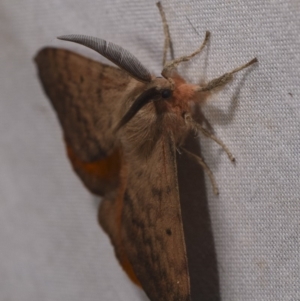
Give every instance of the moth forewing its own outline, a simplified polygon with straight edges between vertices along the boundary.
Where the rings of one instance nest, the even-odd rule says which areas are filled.
[[[176,150],[174,141],[170,132],[162,131],[147,156],[138,156],[134,157],[131,155],[126,158],[127,166],[127,182],[123,205],[122,234],[124,245],[135,272],[150,300],[179,300],[186,301],[190,300],[190,285],[188,267],[182,223],[177,181]]]
[[[114,67],[105,65],[64,49],[48,48],[44,48],[36,55],[35,60],[38,68],[38,72],[43,88],[55,110],[63,130],[66,142],[80,160],[87,162],[92,162],[104,158],[112,152],[115,145],[115,135],[112,127],[118,117],[115,112],[123,105],[124,91],[130,84],[133,79],[123,71]]]

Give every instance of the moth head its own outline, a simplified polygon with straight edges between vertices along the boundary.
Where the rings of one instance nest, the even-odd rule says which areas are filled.
[[[77,43],[85,46],[89,48],[94,50],[105,57],[109,60],[114,63],[122,69],[126,71],[133,77],[139,81],[147,83],[151,82],[152,78],[151,74],[148,69],[143,66],[138,59],[129,52],[123,48],[113,43],[106,41],[102,39],[89,36],[72,34],[73,35],[66,35],[58,37],[58,39]]]

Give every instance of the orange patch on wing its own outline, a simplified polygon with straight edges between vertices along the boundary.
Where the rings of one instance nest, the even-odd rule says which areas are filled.
[[[80,170],[94,177],[99,178],[99,180],[110,180],[116,178],[119,174],[120,169],[121,165],[121,156],[120,152],[117,148],[112,154],[105,158],[94,162],[84,162],[80,160],[69,146],[67,146],[67,152],[68,156],[72,163],[75,168]]]
[[[127,255],[126,257],[124,256],[121,260],[120,258],[120,263],[122,266],[122,267],[128,276],[131,280],[133,282],[138,286],[141,288],[142,288],[142,286],[135,273],[130,262],[129,261]]]

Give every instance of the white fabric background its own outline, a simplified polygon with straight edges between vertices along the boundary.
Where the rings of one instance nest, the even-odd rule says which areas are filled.
[[[215,77],[257,56],[260,63],[249,71],[239,74],[233,83],[213,98],[205,111],[218,136],[226,143],[237,159],[237,164],[233,166],[217,145],[205,139],[201,141],[203,155],[215,174],[220,190],[220,197],[214,196],[207,181],[209,203],[219,269],[222,301],[275,300],[300,300],[300,192],[299,187],[300,151],[300,87],[299,83],[300,65],[300,2],[296,0],[283,1],[239,0],[165,1],[163,3],[170,26],[176,56],[187,54],[196,49],[202,41],[205,30],[210,30],[212,34],[208,50],[199,57],[181,68],[182,74],[192,82]],[[147,299],[142,292],[131,284],[117,263],[108,239],[97,224],[97,201],[87,192],[73,172],[66,158],[60,129],[54,113],[40,87],[32,59],[38,49],[46,45],[65,47],[103,61],[99,56],[84,48],[56,40],[55,36],[71,33],[78,33],[98,36],[116,43],[131,51],[152,71],[158,74],[161,69],[163,34],[161,20],[154,1],[126,0],[87,0],[42,1],[36,0],[0,0],[0,6],[0,207],[0,300],[6,301],[65,300],[137,301]]]

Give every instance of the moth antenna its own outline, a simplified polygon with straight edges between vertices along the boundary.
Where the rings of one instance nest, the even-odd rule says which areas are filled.
[[[174,57],[174,50],[172,40],[171,40],[169,27],[166,18],[165,13],[161,4],[161,2],[157,2],[156,4],[159,10],[161,17],[163,25],[165,39],[164,43],[163,58],[162,64],[164,68],[166,62],[168,47],[170,50],[171,58],[173,61]]]
[[[162,74],[163,77],[168,78],[169,75],[171,70],[177,67],[181,62],[185,62],[188,61],[195,56],[201,52],[207,43],[209,39],[210,35],[210,33],[211,32],[207,31],[206,32],[205,38],[200,47],[200,48],[193,52],[192,54],[178,58],[166,63],[161,74]]]
[[[257,62],[258,62],[257,58],[255,58],[253,59],[247,63],[239,67],[232,70],[231,72],[223,74],[223,75],[219,77],[212,80],[205,85],[207,86],[201,87],[199,86],[196,90],[196,92],[202,92],[209,91],[218,87],[220,87],[228,83],[232,78],[234,73],[236,73],[244,69]]]
[[[139,60],[128,51],[121,47],[113,43],[106,41],[102,39],[89,36],[72,34],[68,35],[59,36],[58,39],[77,43],[85,46],[89,48],[94,50],[108,59],[114,63],[122,69],[126,71],[132,76],[138,80],[144,82],[151,82],[151,73],[141,64]]]
[[[215,178],[212,172],[208,166],[202,158],[190,152],[184,148],[181,147],[182,150],[188,155],[198,162],[202,167],[209,177],[213,188],[213,191],[215,195],[219,195],[219,191],[217,186]]]
[[[192,128],[198,131],[199,131],[205,136],[213,140],[218,144],[221,146],[228,156],[228,158],[231,160],[229,161],[235,162],[235,158],[234,157],[226,145],[218,138],[212,133],[210,132],[193,119],[190,114],[185,114],[184,118],[186,123],[192,125]]]

